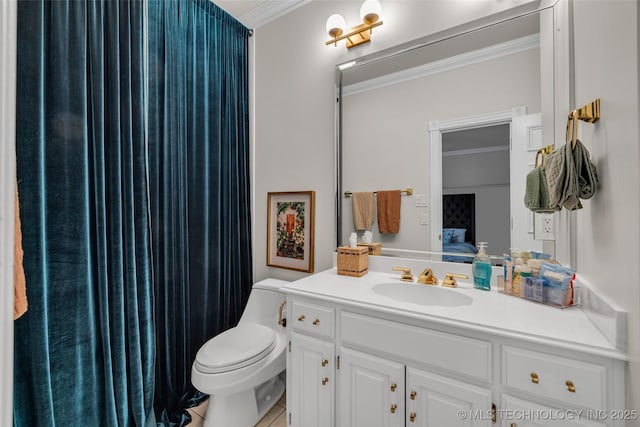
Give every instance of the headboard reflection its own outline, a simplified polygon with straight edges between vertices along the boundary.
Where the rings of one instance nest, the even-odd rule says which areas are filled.
[[[451,194],[443,195],[443,228],[466,228],[465,241],[476,246],[475,215],[475,193],[470,194]]]

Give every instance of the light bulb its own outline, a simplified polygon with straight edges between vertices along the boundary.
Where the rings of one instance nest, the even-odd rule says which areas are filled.
[[[333,14],[327,19],[326,26],[327,33],[334,38],[339,37],[344,31],[345,26],[346,28],[346,23],[344,18],[339,14]]]
[[[371,24],[379,20],[381,13],[381,5],[378,0],[366,0],[362,5],[360,11],[360,16],[362,20],[365,24]]]

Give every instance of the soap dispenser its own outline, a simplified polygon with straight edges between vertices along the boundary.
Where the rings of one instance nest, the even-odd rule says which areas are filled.
[[[486,252],[487,242],[479,242],[479,253],[474,257],[472,265],[472,270],[474,282],[474,287],[477,289],[486,290],[490,290],[490,283],[492,268],[490,258]]]

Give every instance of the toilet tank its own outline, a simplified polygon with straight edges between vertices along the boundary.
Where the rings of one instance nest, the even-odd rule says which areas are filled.
[[[265,279],[254,284],[244,311],[239,323],[248,322],[258,323],[272,328],[285,330],[278,324],[279,311],[280,305],[286,301],[286,295],[279,291],[280,287],[290,282],[276,279]]]

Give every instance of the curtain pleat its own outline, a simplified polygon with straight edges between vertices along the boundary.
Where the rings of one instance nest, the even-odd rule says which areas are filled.
[[[18,3],[18,53],[17,154],[25,271],[27,279],[30,310],[15,323],[15,353],[14,426],[145,426],[153,422],[154,355],[153,292],[151,269],[151,247],[145,119],[144,40],[144,3],[136,1],[89,2],[57,0],[52,2],[28,1]]]
[[[156,305],[156,344],[158,349],[155,406],[158,419],[163,425],[184,425],[189,419],[183,409],[197,402],[197,395],[190,382],[191,367],[198,350],[208,339],[235,325],[241,316],[251,288],[252,278],[248,119],[248,30],[211,2],[204,0],[148,0],[149,94],[149,140],[150,184]]]

